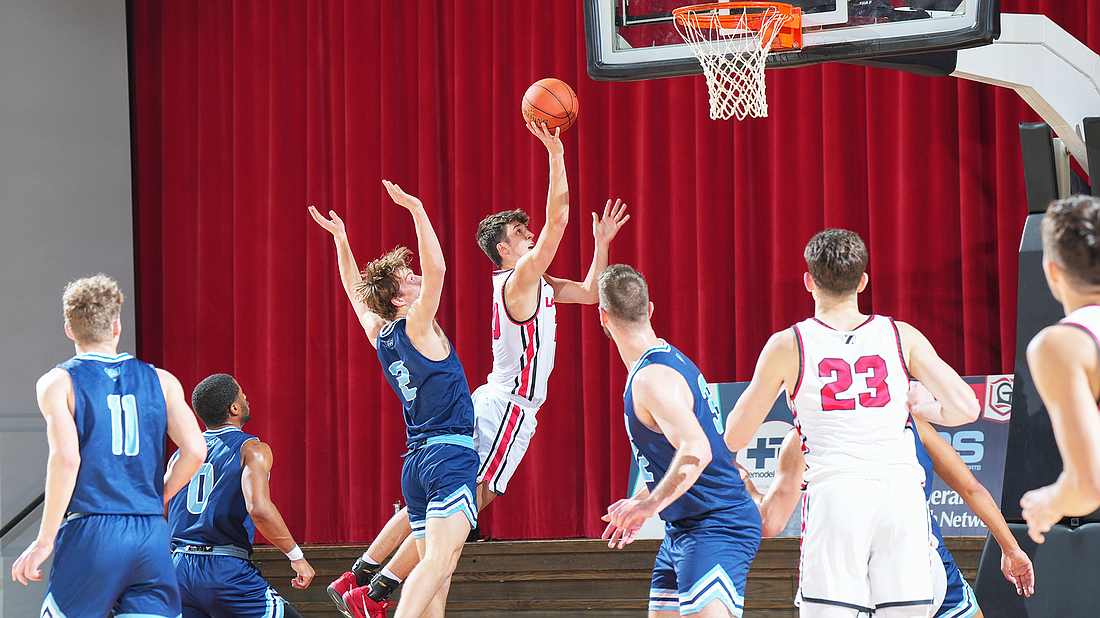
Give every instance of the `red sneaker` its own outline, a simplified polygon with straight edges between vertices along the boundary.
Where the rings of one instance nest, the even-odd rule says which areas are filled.
[[[386,610],[395,604],[388,601],[376,602],[369,598],[368,594],[370,590],[370,586],[362,586],[346,592],[343,596],[344,603],[353,618],[387,618]]]
[[[347,571],[327,587],[327,592],[331,599],[336,605],[341,614],[346,618],[354,618],[344,601],[343,595],[354,588],[357,582],[354,573]]]

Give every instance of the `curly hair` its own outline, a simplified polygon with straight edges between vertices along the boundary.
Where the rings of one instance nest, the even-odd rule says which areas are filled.
[[[1100,197],[1076,195],[1054,201],[1049,205],[1041,225],[1041,233],[1045,257],[1058,264],[1070,279],[1079,286],[1100,287]]]
[[[232,376],[222,373],[218,373],[207,377],[198,384],[193,391],[191,399],[193,409],[208,429],[218,427],[225,424],[228,419],[231,407],[236,401],[241,391],[240,387]]]
[[[505,211],[488,216],[479,223],[476,234],[476,240],[486,254],[499,269],[502,265],[502,259],[496,247],[500,243],[504,241],[507,236],[509,224],[518,223],[525,225],[529,222],[529,216],[523,211],[518,209]]]
[[[64,319],[77,343],[97,343],[110,341],[113,337],[112,327],[115,320],[119,318],[124,297],[116,281],[102,273],[68,283],[63,294]]]
[[[361,272],[361,281],[355,285],[354,290],[359,300],[365,304],[373,312],[389,322],[397,318],[397,308],[391,301],[401,295],[399,272],[407,268],[412,255],[411,250],[403,246],[399,246],[368,264]]]
[[[811,276],[818,287],[826,293],[834,295],[844,295],[857,290],[868,263],[868,252],[863,242],[857,234],[847,230],[830,228],[820,232],[811,239],[805,248],[804,255]]]
[[[599,305],[613,320],[634,325],[644,324],[649,316],[649,303],[648,286],[643,276],[629,265],[621,264],[608,265],[598,276]]]

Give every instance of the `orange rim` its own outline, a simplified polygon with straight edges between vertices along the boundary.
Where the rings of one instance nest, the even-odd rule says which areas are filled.
[[[801,8],[780,2],[749,1],[739,2],[716,2],[680,7],[672,11],[675,20],[688,27],[693,26],[704,29],[735,29],[747,27],[758,34],[766,27],[767,17],[775,11],[785,16],[771,46],[771,50],[788,49],[799,49],[802,45]],[[728,10],[731,14],[727,15],[717,14],[718,10]]]

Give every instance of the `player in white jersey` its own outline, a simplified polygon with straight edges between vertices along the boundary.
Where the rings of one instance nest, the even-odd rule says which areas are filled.
[[[1088,515],[1100,506],[1100,416],[1097,403],[1100,399],[1100,198],[1089,196],[1075,196],[1052,202],[1042,222],[1043,268],[1052,294],[1064,307],[1066,317],[1057,324],[1045,328],[1032,339],[1027,350],[1028,364],[1035,386],[1047,409],[1063,463],[1063,470],[1054,484],[1025,493],[1021,501],[1030,536],[1037,542],[1044,542],[1043,534],[1063,517]]]
[[[537,240],[527,226],[529,217],[522,210],[510,210],[488,216],[480,222],[477,232],[478,243],[498,269],[493,276],[492,328],[494,363],[486,383],[473,393],[475,409],[475,440],[482,463],[479,472],[479,502],[481,509],[506,490],[508,482],[525,453],[536,426],[536,412],[546,398],[547,382],[554,365],[556,341],[556,303],[594,304],[598,302],[597,277],[607,265],[610,242],[629,218],[622,200],[607,201],[602,217],[592,213],[592,231],[596,246],[592,262],[584,280],[579,282],[550,276],[546,272],[554,258],[568,222],[569,198],[562,144],[556,131],[553,135],[542,126],[531,123],[527,126],[545,145],[550,156],[550,179],[546,209],[546,222]]]
[[[861,613],[893,618],[925,616],[933,598],[929,563],[929,528],[921,484],[923,477],[912,440],[905,437],[906,403],[910,377],[919,379],[940,403],[916,410],[925,420],[950,427],[975,420],[980,409],[971,388],[940,358],[926,338],[914,327],[887,317],[861,314],[856,297],[867,285],[867,251],[861,239],[852,231],[829,229],[815,235],[804,250],[808,268],[803,282],[815,301],[815,317],[772,335],[762,352],[750,384],[727,419],[725,442],[734,453],[747,445],[780,392],[785,389],[792,400],[807,464],[799,590],[797,599],[802,617],[855,617]]]

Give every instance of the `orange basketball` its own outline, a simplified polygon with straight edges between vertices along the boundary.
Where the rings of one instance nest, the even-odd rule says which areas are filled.
[[[578,102],[574,91],[563,81],[553,78],[544,78],[531,85],[524,94],[522,104],[522,115],[526,121],[532,121],[543,124],[549,129],[560,127],[563,132],[573,124],[577,116]]]

